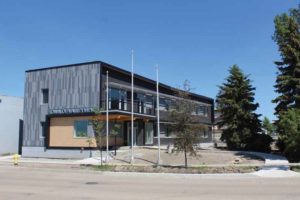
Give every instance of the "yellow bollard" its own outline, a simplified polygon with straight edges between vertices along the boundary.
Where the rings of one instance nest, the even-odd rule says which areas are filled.
[[[14,165],[18,165],[18,163],[20,156],[18,154],[14,154],[13,157],[13,159]]]

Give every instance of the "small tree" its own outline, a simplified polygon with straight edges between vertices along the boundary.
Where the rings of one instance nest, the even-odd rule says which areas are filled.
[[[267,134],[271,136],[274,132],[274,126],[267,117],[264,117],[263,121],[262,122],[262,128],[266,130]]]
[[[120,133],[121,128],[121,124],[120,124],[115,121],[114,121],[111,128],[111,135],[114,136],[114,142],[115,156],[117,155],[117,151],[116,153],[117,147],[117,141],[116,143],[117,137]]]
[[[92,156],[92,152],[91,147],[93,144],[93,138],[90,136],[87,137],[89,138],[85,141],[87,142],[89,147],[90,153],[89,157],[91,158]]]
[[[93,125],[94,134],[96,142],[97,149],[98,149],[100,153],[101,165],[102,166],[103,164],[102,157],[103,159],[102,152],[103,147],[102,140],[104,136],[105,123],[101,116],[100,110],[97,108],[93,109],[94,115],[92,118],[92,127]]]
[[[283,152],[291,162],[299,162],[300,160],[300,110],[298,109],[288,109],[287,111],[281,114],[281,119],[279,120],[278,127],[282,130],[284,134],[279,135],[280,141],[282,141],[284,145],[283,146]]]
[[[186,169],[188,165],[187,160],[187,154],[190,154],[190,156],[197,156],[196,146],[200,143],[201,138],[199,132],[204,129],[203,126],[195,122],[195,118],[192,114],[196,109],[196,105],[190,99],[189,93],[191,89],[189,83],[185,81],[183,90],[178,90],[178,95],[179,99],[176,100],[174,107],[170,113],[170,118],[173,123],[170,128],[175,135],[174,143],[174,147],[177,152],[184,152],[184,157],[185,165]]]

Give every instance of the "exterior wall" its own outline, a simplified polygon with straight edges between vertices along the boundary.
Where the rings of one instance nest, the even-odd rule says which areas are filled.
[[[78,138],[74,137],[74,121],[79,120],[91,120],[91,117],[58,117],[54,118],[51,118],[50,121],[49,147],[79,147],[77,148],[85,147],[89,147],[89,144],[87,142],[87,137],[82,138]],[[123,138],[117,137],[117,145],[123,145],[123,142],[124,144]],[[92,137],[94,136],[93,130],[91,126],[88,129],[88,135]],[[110,137],[109,141],[109,145],[112,146],[114,145],[114,138]],[[92,143],[91,147],[96,147],[96,143],[95,139],[92,139]],[[106,141],[107,140],[103,139],[103,145],[107,146],[106,145]]]
[[[205,136],[203,131],[199,132],[201,138],[200,143],[201,146],[201,143],[212,143],[213,141],[213,136],[212,131],[208,130],[207,131],[206,133]],[[171,132],[169,137],[168,137],[164,135],[161,134],[160,139],[161,146],[162,145],[170,145],[174,143],[174,139],[175,135],[172,133]],[[157,145],[158,143],[158,138],[157,136],[153,138],[153,145]]]
[[[47,149],[43,147],[23,147],[22,151],[23,151],[22,157],[29,157],[48,158],[58,158],[73,159],[77,159],[88,158],[90,155],[90,150],[70,149]],[[93,158],[94,157],[99,157],[100,153],[98,150],[91,150]],[[103,157],[104,159],[106,155],[106,151],[104,149],[103,153]]]
[[[68,67],[38,70],[36,71],[29,71],[26,73],[24,111],[24,131],[23,146],[35,146],[44,147],[44,138],[41,137],[41,122],[46,121],[46,115],[50,113],[54,109],[77,108],[92,108],[99,105],[100,97],[100,63],[89,63],[91,64],[76,65]],[[42,105],[42,96],[41,89],[49,88],[49,103],[45,105]]]
[[[23,117],[23,98],[6,96],[0,95],[0,101],[1,99],[0,106],[0,155],[6,153],[16,153],[18,152],[19,140],[19,120],[24,118]]]
[[[74,116],[88,113],[80,113],[82,109],[90,109],[100,106],[105,109],[106,96],[105,91],[106,70],[109,70],[109,84],[114,84],[128,89],[131,85],[131,78],[130,73],[105,63],[94,61],[96,62],[85,63],[35,70],[26,71],[24,111],[24,128],[23,147],[25,156],[35,152],[39,155],[46,151],[50,156],[50,150],[53,152],[59,148],[75,148],[88,147],[87,139],[73,137],[74,129],[73,124],[75,119],[84,119],[88,117],[66,117],[67,115]],[[206,105],[211,108],[208,113],[208,116],[195,116],[197,122],[209,125],[213,123],[213,100],[209,98],[194,94],[191,94],[191,99],[202,105]],[[135,89],[149,94],[156,95],[156,85],[155,81],[136,75],[135,76]],[[172,98],[176,93],[174,89],[166,85],[160,84],[161,97]],[[139,123],[139,132],[137,136],[137,141],[138,145],[143,145],[145,141],[145,128],[143,123]],[[42,104],[42,89],[49,89],[49,104]],[[147,118],[152,120],[155,119],[155,112],[147,116],[142,113],[135,113],[136,118],[142,120]],[[42,136],[42,122],[49,125],[49,137],[45,139]],[[118,144],[127,143],[126,122],[123,127],[123,140],[118,140]],[[122,112],[125,116],[131,109],[128,103],[127,112],[120,110],[115,110],[111,112],[122,115]],[[168,116],[165,111],[160,111],[161,115],[161,121],[168,121]],[[46,149],[48,144],[51,149]],[[129,121],[127,118],[122,121]],[[78,151],[68,151],[70,153]]]

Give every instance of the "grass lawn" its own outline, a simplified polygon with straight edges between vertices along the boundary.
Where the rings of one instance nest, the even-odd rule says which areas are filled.
[[[292,170],[296,172],[300,172],[300,166],[292,166],[291,169]]]

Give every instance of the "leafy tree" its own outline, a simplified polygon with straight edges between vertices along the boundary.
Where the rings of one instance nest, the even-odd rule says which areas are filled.
[[[285,130],[285,134],[283,134],[279,136],[281,141],[283,141],[284,145],[283,151],[284,153],[291,162],[299,162],[300,160],[300,110],[298,109],[288,109],[288,110],[282,113],[281,118],[278,124],[278,127],[283,130]]]
[[[297,149],[292,150],[291,148],[296,148],[295,141],[289,140],[287,138],[290,134],[290,128],[282,125],[286,123],[287,113],[291,112],[290,109],[300,109],[300,34],[299,30],[300,26],[300,12],[299,8],[296,9],[291,9],[289,13],[286,13],[276,16],[274,21],[275,25],[275,32],[273,36],[274,41],[277,43],[279,52],[281,56],[281,60],[274,63],[277,65],[278,71],[275,87],[276,91],[279,95],[272,101],[276,104],[275,113],[278,117],[278,121],[276,123],[277,127],[277,132],[279,133],[278,146],[280,150],[284,152],[291,158],[297,155]],[[286,122],[282,122],[283,119]],[[292,155],[294,151],[295,155]]]
[[[105,122],[101,116],[101,110],[97,109],[99,108],[94,108],[93,113],[94,111],[94,116],[92,118],[92,124],[94,132],[95,139],[96,141],[96,145],[98,149],[100,151],[101,167],[103,164],[103,158],[102,154],[103,144],[104,133],[105,127],[106,127]]]
[[[259,105],[258,103],[254,103],[254,95],[255,88],[250,84],[251,82],[248,76],[244,75],[240,68],[236,65],[233,65],[229,70],[230,75],[226,78],[226,82],[221,86],[219,86],[220,91],[219,92],[216,99],[218,110],[220,111],[222,119],[218,125],[224,128],[221,138],[221,140],[226,141],[228,148],[233,150],[240,149],[249,149],[251,146],[251,142],[253,142],[254,138],[261,129],[261,126],[259,118],[260,115],[256,114],[255,112]]]
[[[195,121],[195,116],[192,115],[196,108],[196,104],[190,101],[189,93],[191,89],[189,84],[186,80],[184,84],[183,90],[178,90],[178,95],[179,99],[177,99],[174,105],[174,109],[171,110],[170,114],[170,118],[173,123],[170,127],[172,131],[175,135],[174,143],[174,147],[177,152],[184,152],[184,157],[185,167],[187,168],[188,164],[187,159],[187,153],[191,156],[197,156],[196,145],[200,143],[201,137],[199,132],[205,128]]]
[[[274,128],[275,130],[274,126],[267,117],[264,117],[263,121],[262,122],[262,128],[266,130],[268,135],[272,135],[274,132]]]

